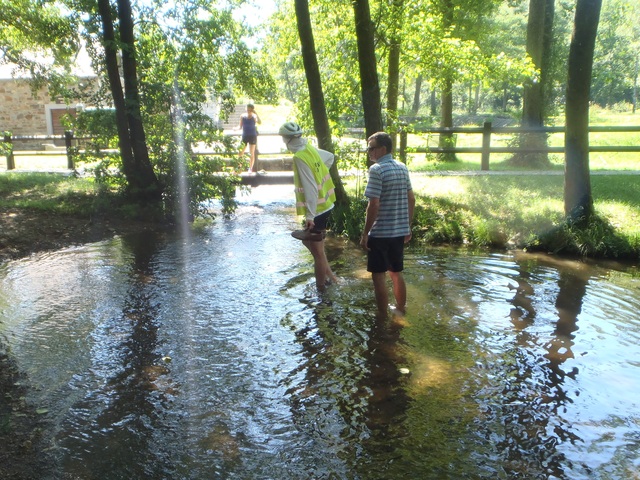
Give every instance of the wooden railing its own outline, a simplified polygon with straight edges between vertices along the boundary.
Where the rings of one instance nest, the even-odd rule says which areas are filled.
[[[491,147],[491,138],[493,134],[515,134],[530,133],[534,134],[559,133],[565,133],[565,127],[494,127],[491,122],[485,122],[483,127],[462,127],[415,129],[411,133],[443,134],[450,135],[459,133],[468,134],[482,134],[481,147],[421,147],[411,148],[411,151],[419,153],[477,153],[481,154],[481,170],[489,170],[490,155],[500,153],[564,153],[564,146],[549,146],[538,148],[531,148],[516,146]],[[589,152],[640,152],[640,145],[629,146],[625,145],[589,145]],[[589,126],[589,132],[618,132],[627,133],[640,132],[640,126]],[[405,129],[401,129],[398,150],[400,158],[405,161],[408,152],[407,139],[409,132]]]
[[[515,153],[564,153],[564,146],[548,146],[540,148],[531,148],[516,146],[505,146],[495,147],[491,146],[492,135],[496,134],[549,133],[561,133],[565,132],[565,127],[544,127],[540,128],[526,127],[494,127],[491,122],[485,122],[482,127],[462,127],[413,129],[410,133],[448,135],[459,134],[476,134],[481,135],[481,146],[475,147],[435,147],[423,146],[409,147],[408,142],[409,130],[401,129],[399,133],[399,144],[397,149],[400,159],[406,161],[408,151],[419,153],[449,153],[453,154],[462,153],[474,153],[481,154],[481,170],[489,170],[490,154]],[[75,162],[74,157],[77,152],[78,141],[92,140],[90,137],[75,137],[72,132],[65,132],[65,135],[4,136],[2,142],[6,144],[5,148],[7,170],[15,170],[15,155],[67,155],[67,168],[71,170],[75,169]],[[26,153],[19,151],[14,151],[13,146],[15,141],[30,142],[64,142],[65,148],[57,151],[45,150],[30,151]],[[589,152],[640,152],[640,145],[589,145]],[[589,132],[610,132],[627,133],[640,132],[640,126],[589,126]],[[275,151],[259,150],[259,156],[283,155],[282,151]],[[238,152],[202,152],[199,154],[212,154],[232,156]],[[264,132],[259,136],[280,136],[276,133],[270,133]],[[357,129],[354,133],[364,136],[364,129]],[[231,133],[230,136],[238,136],[240,133]]]
[[[28,155],[30,156],[37,155],[49,156],[54,155],[66,155],[67,159],[67,167],[70,171],[75,169],[74,153],[74,142],[76,143],[80,140],[89,140],[92,138],[86,137],[74,137],[73,132],[68,131],[63,135],[49,135],[13,136],[5,134],[2,141],[5,145],[2,146],[7,150],[5,151],[7,170],[15,170],[15,156]],[[65,151],[41,150],[33,150],[26,153],[19,151],[14,151],[13,145],[17,141],[37,143],[47,142],[64,141]]]
[[[70,171],[75,169],[75,156],[83,149],[79,148],[79,143],[90,141],[93,137],[86,136],[78,137],[74,136],[73,132],[68,131],[63,135],[22,135],[18,136],[4,135],[0,142],[4,143],[7,170],[14,170],[16,167],[15,158],[21,156],[67,156],[67,167]],[[259,162],[261,157],[271,157],[275,156],[282,157],[277,159],[284,163],[291,162],[291,154],[284,154],[281,149],[272,151],[262,148],[257,153],[257,158]],[[196,151],[195,155],[220,155],[230,157],[237,156],[238,151]],[[34,148],[27,150],[14,150],[14,146],[17,142],[28,143],[33,146],[38,145],[39,149]],[[64,148],[54,149],[44,149],[43,145],[57,143],[64,143]],[[260,137],[281,137],[277,132],[266,132],[260,134]],[[241,136],[241,133],[227,133],[226,136]]]

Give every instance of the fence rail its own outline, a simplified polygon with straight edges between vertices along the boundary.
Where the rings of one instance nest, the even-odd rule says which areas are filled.
[[[491,122],[485,122],[482,127],[461,127],[414,129],[410,133],[420,133],[446,135],[461,134],[482,134],[482,144],[478,147],[408,147],[408,132],[406,128],[399,131],[400,139],[398,150],[400,158],[405,161],[409,150],[419,153],[472,153],[481,154],[481,170],[489,170],[490,154],[517,153],[565,153],[565,146],[550,146],[538,148],[514,146],[491,146],[492,135],[499,134],[510,134],[515,135],[525,133],[565,133],[565,127],[507,127],[493,126]],[[89,140],[93,137],[75,137],[73,133],[68,131],[63,135],[42,135],[18,136],[4,135],[3,141],[5,151],[7,170],[15,170],[15,157],[21,155],[65,155],[67,159],[67,168],[71,170],[75,169],[75,161],[74,157],[77,152],[78,142]],[[25,153],[14,151],[13,146],[16,141],[29,142],[59,142],[64,141],[64,149],[31,151]],[[598,153],[617,152],[627,153],[640,152],[640,145],[589,145],[589,151]],[[640,126],[588,126],[589,133],[608,132],[628,133],[640,132]],[[260,155],[282,155],[282,151],[259,151]],[[233,155],[237,152],[201,152],[200,154]],[[364,137],[364,129],[354,129],[355,133]],[[265,133],[261,137],[278,136],[278,133]],[[232,133],[228,136],[239,136],[239,133]]]
[[[422,147],[412,148],[412,151],[420,153],[481,153],[481,170],[489,170],[489,162],[491,153],[565,153],[565,146],[549,146],[537,148],[516,146],[496,147],[491,147],[491,135],[496,134],[511,134],[534,133],[542,134],[551,133],[565,133],[565,127],[494,127],[491,122],[485,122],[483,127],[461,127],[433,128],[413,130],[412,133],[444,134],[449,135],[460,133],[482,135],[482,147]],[[589,152],[640,152],[640,145],[631,146],[627,145],[589,145]],[[616,132],[627,133],[640,132],[640,126],[588,126],[589,133],[604,132]],[[407,150],[407,138],[409,132],[405,129],[400,129],[400,136],[399,155],[402,160],[406,162]]]

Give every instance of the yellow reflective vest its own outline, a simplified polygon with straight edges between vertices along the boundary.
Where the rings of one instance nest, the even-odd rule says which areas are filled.
[[[335,187],[330,175],[329,170],[320,157],[316,149],[311,144],[307,143],[305,147],[295,153],[294,157],[300,159],[310,168],[317,186],[317,206],[315,215],[317,216],[331,208],[334,204],[336,199],[335,192]],[[296,201],[296,213],[299,215],[306,215],[307,211],[306,200],[298,169],[294,160],[293,164],[294,174],[294,182]]]

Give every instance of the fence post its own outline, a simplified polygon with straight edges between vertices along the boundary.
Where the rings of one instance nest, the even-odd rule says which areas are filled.
[[[65,131],[65,142],[67,157],[67,168],[70,170],[75,170],[74,154],[72,145],[73,133],[72,131]]]
[[[481,170],[485,171],[489,171],[489,164],[490,150],[491,136],[492,122],[488,121],[483,123],[482,143],[481,166]]]
[[[4,135],[4,142],[8,143],[8,147],[6,155],[7,166],[7,170],[15,170],[15,159],[13,151],[12,137],[11,133],[6,132]]]
[[[408,134],[404,126],[401,126],[400,131],[400,146],[399,151],[400,161],[405,164],[407,163],[407,142]]]

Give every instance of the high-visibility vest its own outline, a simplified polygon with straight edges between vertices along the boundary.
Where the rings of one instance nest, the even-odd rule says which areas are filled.
[[[330,175],[329,170],[320,157],[316,149],[311,144],[307,143],[304,148],[295,153],[294,157],[298,158],[308,165],[314,177],[318,192],[316,216],[330,209],[334,204],[336,199],[335,192],[335,187]],[[305,216],[307,212],[304,191],[295,161],[293,162],[294,176],[294,182],[296,201],[296,214]]]

